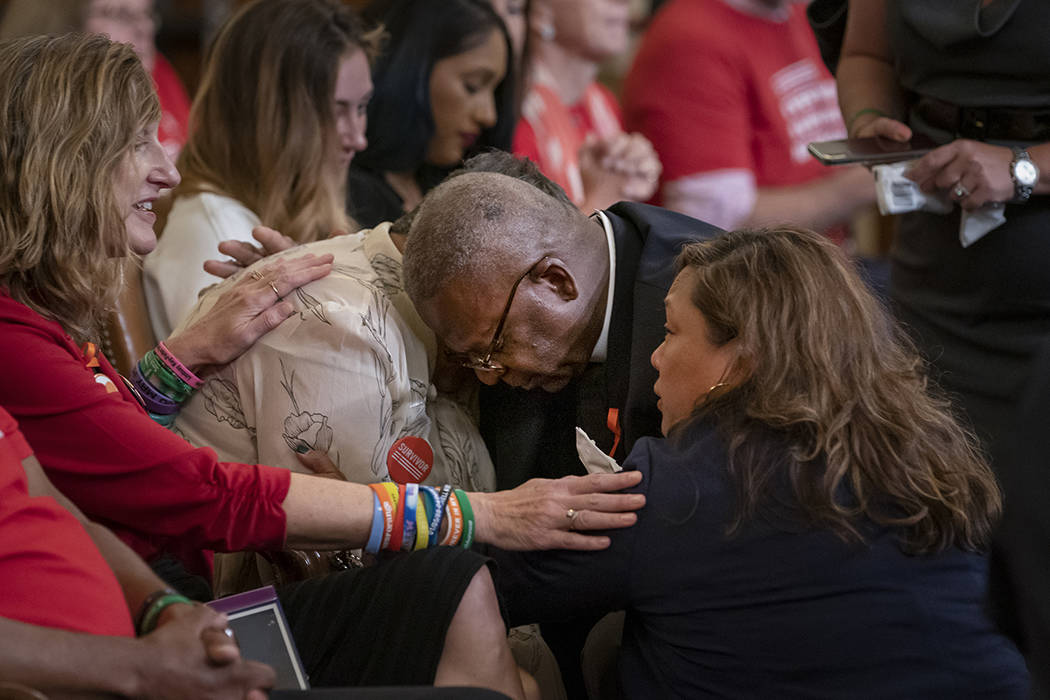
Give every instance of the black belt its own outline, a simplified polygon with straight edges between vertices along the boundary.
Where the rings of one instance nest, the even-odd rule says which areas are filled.
[[[1050,141],[1050,109],[992,108],[963,107],[929,97],[919,97],[913,108],[914,112],[930,126],[949,132],[955,137],[979,140],[1027,141],[1038,142]]]

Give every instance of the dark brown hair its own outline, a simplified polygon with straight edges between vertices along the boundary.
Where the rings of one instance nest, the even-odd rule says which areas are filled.
[[[928,385],[922,361],[905,335],[869,291],[843,253],[823,236],[806,230],[785,227],[731,232],[710,241],[688,245],[678,257],[678,269],[694,271],[693,302],[705,317],[713,344],[720,345],[735,339],[740,349],[734,388],[701,405],[696,413],[714,416],[730,447],[730,478],[735,487],[738,509],[731,531],[768,503],[774,481],[787,477],[801,513],[813,524],[828,527],[846,540],[863,540],[863,518],[896,529],[903,552],[928,554],[955,545],[972,551],[986,548],[1001,507],[1000,490],[972,435],[953,417],[949,403]],[[783,438],[775,452],[761,436],[772,430]]]

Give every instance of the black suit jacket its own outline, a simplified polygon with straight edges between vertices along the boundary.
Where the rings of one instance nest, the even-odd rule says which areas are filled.
[[[610,409],[617,409],[621,439],[614,455],[621,462],[639,437],[660,435],[660,416],[652,389],[657,376],[648,359],[663,339],[665,317],[663,300],[674,278],[674,260],[684,243],[715,237],[721,230],[695,219],[650,205],[621,202],[605,212],[611,221],[616,247],[616,264],[613,303],[606,362],[592,364],[584,374],[560,392],[522,391],[503,384],[481,389],[481,431],[495,463],[499,488],[511,488],[532,477],[554,477],[584,473],[575,450],[575,426],[580,424],[606,453],[613,447],[614,434],[607,426]]]

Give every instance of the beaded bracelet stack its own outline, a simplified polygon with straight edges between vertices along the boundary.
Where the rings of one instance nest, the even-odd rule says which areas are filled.
[[[369,484],[374,493],[374,509],[370,535],[364,551],[374,554],[381,550],[396,552],[419,550],[435,546],[461,546],[468,549],[473,544],[475,527],[473,511],[467,494],[461,489],[454,489],[447,484],[440,488],[411,483],[402,485],[389,482]]]
[[[146,353],[132,371],[131,383],[138,392],[149,415],[157,422],[166,427],[170,427],[173,423],[180,407],[204,382],[178,360],[161,341],[155,349]]]

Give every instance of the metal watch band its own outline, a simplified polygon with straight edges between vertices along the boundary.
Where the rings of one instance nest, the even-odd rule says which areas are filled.
[[[1016,175],[1016,166],[1021,161],[1027,161],[1035,167],[1026,149],[1015,147],[1013,149],[1013,158],[1009,166],[1010,176],[1014,186],[1014,198],[1010,201],[1013,203],[1024,203],[1028,201],[1033,191],[1033,185],[1027,185],[1019,181]],[[1038,181],[1038,170],[1036,167],[1037,179]]]

